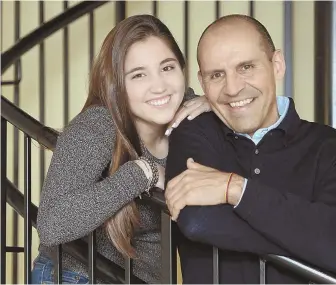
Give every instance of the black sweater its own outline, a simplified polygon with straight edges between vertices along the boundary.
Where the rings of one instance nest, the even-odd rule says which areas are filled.
[[[212,246],[220,247],[220,283],[259,283],[259,255],[268,254],[278,254],[298,259],[327,271],[336,272],[336,132],[333,128],[301,120],[295,110],[294,102],[291,100],[287,115],[279,126],[265,135],[257,146],[248,138],[234,134],[229,128],[222,123],[214,113],[204,114],[192,121],[185,121],[171,135],[169,152],[166,169],[166,182],[185,170],[187,158],[191,157],[197,162],[227,172],[234,172],[248,179],[246,190],[237,208],[228,205],[206,206],[188,206],[181,211],[177,222],[181,231],[187,239],[179,240],[179,247],[184,283],[212,283]],[[267,264],[267,283],[301,283],[306,282],[286,270]]]

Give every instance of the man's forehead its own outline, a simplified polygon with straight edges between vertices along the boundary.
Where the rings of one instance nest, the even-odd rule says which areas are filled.
[[[200,43],[198,51],[198,55],[200,60],[204,59],[205,60],[211,58],[231,56],[242,56],[242,54],[246,54],[246,56],[251,53],[255,54],[262,51],[260,35],[257,33],[251,33],[250,31],[236,30],[236,32],[232,31],[222,31],[218,30],[214,32],[209,33],[203,37]]]
[[[199,53],[200,59],[209,60],[213,59],[214,60],[221,58],[234,59],[238,59],[242,57],[247,57],[251,56],[256,55],[262,52],[261,47],[258,41],[246,41],[241,38],[222,39],[218,38],[210,39],[206,44],[200,47]]]
[[[239,44],[242,42],[251,43],[253,42],[258,43],[260,40],[260,36],[256,29],[250,25],[242,25],[241,23],[238,25],[234,25],[232,24],[223,26],[216,28],[210,29],[203,37],[200,42],[200,46],[205,46],[209,44],[213,45],[214,44],[219,44],[223,43],[230,44]]]

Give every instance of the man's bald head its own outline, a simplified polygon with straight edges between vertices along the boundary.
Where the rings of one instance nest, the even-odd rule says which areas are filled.
[[[205,95],[213,110],[220,119],[235,132],[248,134],[252,136],[258,129],[268,127],[277,121],[278,115],[276,99],[276,82],[282,79],[285,73],[285,60],[281,50],[276,50],[269,34],[264,26],[256,20],[250,17],[242,15],[229,15],[221,18],[209,26],[202,35],[198,48],[198,61],[199,67],[198,78]]]
[[[237,29],[241,29],[252,28],[259,34],[260,38],[260,46],[271,60],[273,54],[275,50],[275,46],[271,37],[269,33],[265,27],[257,20],[249,16],[245,15],[235,14],[230,15],[224,16],[218,19],[214,22],[208,26],[202,34],[198,43],[197,51],[197,55],[198,63],[200,63],[199,59],[200,55],[200,48],[203,40],[204,40],[209,36],[216,34],[222,29],[229,26],[233,26]]]

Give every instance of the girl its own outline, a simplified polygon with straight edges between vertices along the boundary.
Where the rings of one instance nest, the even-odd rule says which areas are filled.
[[[186,90],[184,73],[185,63],[183,55],[168,28],[158,19],[149,15],[132,16],[121,22],[108,34],[94,63],[91,73],[88,98],[81,113],[74,118],[59,137],[44,184],[38,214],[37,227],[40,240],[39,255],[34,262],[33,275],[33,283],[53,283],[53,258],[57,245],[69,242],[86,236],[95,229],[97,230],[97,251],[122,267],[125,256],[133,258],[133,273],[147,283],[159,283],[161,262],[160,253],[160,210],[133,200],[153,187],[164,188],[164,168],[168,151],[168,137],[170,130],[166,128],[175,122],[174,128],[186,116],[194,117],[203,112],[211,110],[204,96],[196,97],[191,89]],[[67,254],[63,252],[63,283],[88,283],[87,266],[79,262]],[[179,110],[182,102],[194,97],[188,102]]]

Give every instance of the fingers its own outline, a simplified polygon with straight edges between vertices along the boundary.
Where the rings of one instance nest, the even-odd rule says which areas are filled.
[[[186,179],[184,178],[175,186],[175,190],[172,194],[167,200],[167,205],[173,220],[177,219],[180,212],[187,204],[187,197],[190,187],[187,187]]]
[[[176,129],[182,121],[188,116],[188,120],[191,120],[203,113],[211,111],[211,108],[209,103],[206,97],[204,96],[200,96],[196,98],[195,98],[184,103],[183,103],[182,107],[176,114],[174,118],[168,127],[165,134],[169,136],[175,127]]]
[[[175,187],[183,178],[186,174],[187,170],[183,172],[169,181],[167,184],[165,192],[166,199],[170,197],[173,193],[175,191]]]
[[[173,196],[172,196],[166,201],[167,203],[168,208],[173,220],[175,220],[178,216],[178,214],[183,207],[185,207],[185,201],[183,198],[184,194],[185,195],[184,191],[185,192],[183,187],[177,187],[180,189],[177,191],[175,191]]]
[[[185,201],[184,199],[180,199],[176,204],[175,202],[173,209],[172,207],[172,211],[170,211],[172,220],[175,221],[176,221],[179,215],[181,210],[186,206]]]
[[[198,116],[202,113],[207,112],[210,110],[210,106],[206,100],[202,98],[198,98],[186,102],[183,104],[181,109],[175,114],[174,118],[168,126],[165,135],[169,136],[173,130],[173,129],[177,128],[182,121],[186,118],[188,118],[188,120],[191,120]]]
[[[181,109],[176,113],[174,118],[172,121],[173,123],[171,127],[176,128],[177,128],[180,123],[186,118],[188,117],[189,120],[189,116],[203,104],[203,102],[195,102],[193,103],[189,102],[189,104],[185,103]]]
[[[204,105],[201,105],[193,111],[188,115],[188,120],[192,120],[202,114],[206,112],[210,112],[209,111],[208,107]]]
[[[184,107],[189,107],[193,105],[198,102],[199,102],[199,98],[198,97],[193,99],[192,99],[185,102],[183,104]]]
[[[202,171],[210,172],[214,170],[214,169],[200,164],[196,162],[191,158],[190,157],[187,161],[187,168],[191,170],[195,170]]]
[[[204,166],[196,162],[194,162],[193,158],[188,158],[187,161],[187,167],[188,169],[183,172],[169,181],[167,184],[166,190],[165,191],[165,195],[166,199],[169,199],[174,195],[176,191],[180,191],[178,187],[175,187],[186,177],[185,181],[190,181],[192,180],[194,176],[199,177],[200,173],[199,171],[206,172],[211,172],[215,170],[209,167],[205,166]]]
[[[183,205],[182,199],[181,199],[190,188],[190,183],[194,180],[194,172],[189,170],[187,170],[177,176],[168,183],[167,186],[165,193],[165,197],[168,208],[171,214],[171,215],[175,214],[177,213],[175,212],[180,210]]]

